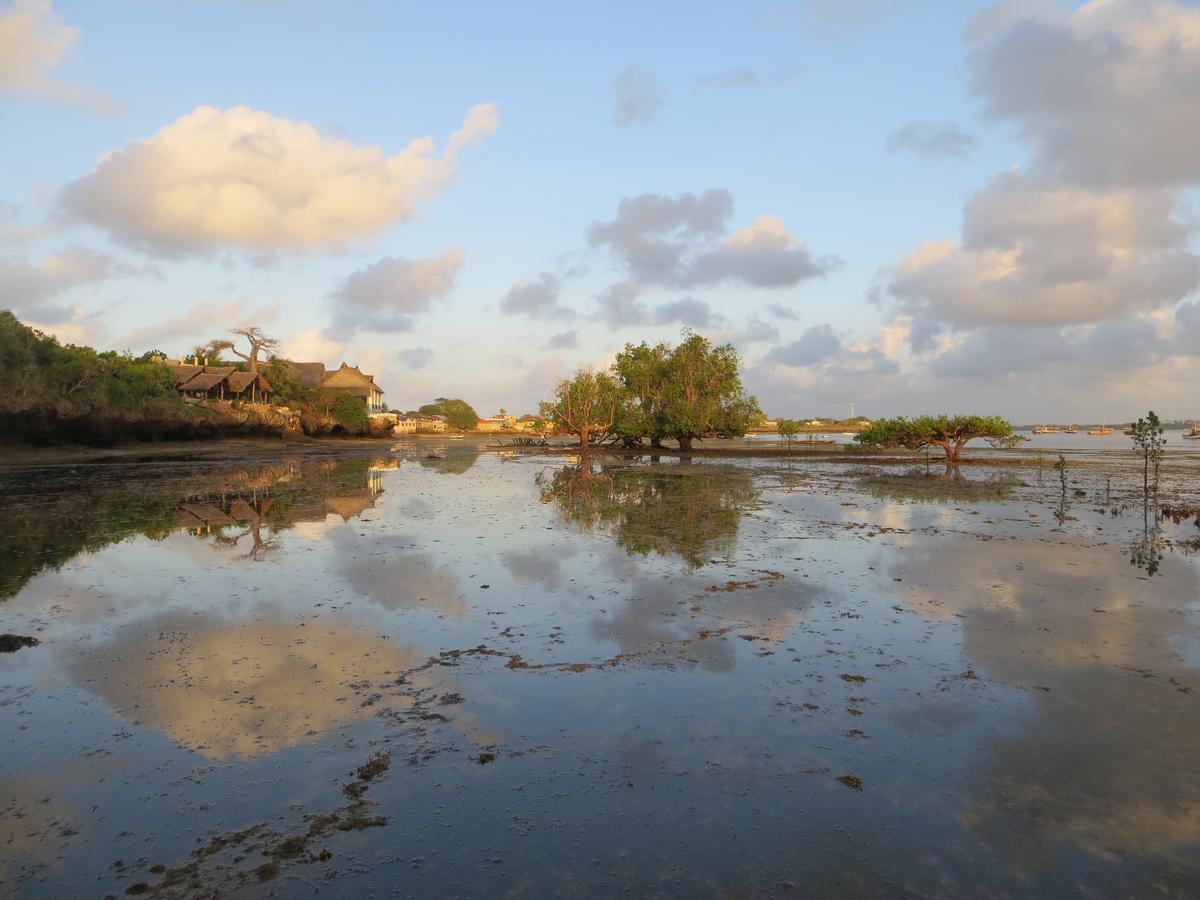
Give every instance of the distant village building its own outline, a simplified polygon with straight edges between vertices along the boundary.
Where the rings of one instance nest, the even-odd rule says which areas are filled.
[[[488,433],[499,432],[507,427],[504,418],[492,417],[490,418],[477,418],[476,430]]]

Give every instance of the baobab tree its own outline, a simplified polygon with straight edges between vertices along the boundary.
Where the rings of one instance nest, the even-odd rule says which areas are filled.
[[[234,342],[222,339],[215,340],[210,343],[209,348],[215,355],[227,349],[247,363],[249,372],[257,374],[259,370],[259,355],[264,351],[270,352],[278,349],[281,341],[267,335],[258,326],[244,326],[237,328],[231,329],[231,333],[245,339],[249,347],[249,354],[239,351]]]

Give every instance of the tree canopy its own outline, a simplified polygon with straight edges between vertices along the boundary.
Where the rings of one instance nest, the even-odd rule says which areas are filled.
[[[419,414],[429,416],[440,415],[445,417],[448,425],[461,430],[470,430],[476,428],[479,418],[475,410],[465,400],[439,397],[432,403],[424,405],[419,408]]]
[[[666,438],[675,438],[682,450],[690,450],[695,439],[716,435],[740,436],[763,417],[755,398],[746,394],[740,379],[740,359],[731,344],[715,345],[703,337],[685,329],[683,342],[673,348],[667,343],[628,345],[617,356],[611,369],[623,395],[612,430],[630,445],[646,440],[656,447]]]
[[[904,417],[877,420],[854,436],[855,441],[865,446],[885,448],[903,447],[917,452],[935,445],[944,449],[946,461],[958,462],[963,448],[971,440],[982,439],[995,447],[1012,447],[1027,439],[1015,433],[1011,424],[999,416],[951,415],[920,415],[911,419]]]
[[[558,430],[579,435],[581,448],[585,453],[593,436],[603,436],[611,430],[620,415],[619,409],[624,401],[624,396],[616,379],[607,374],[581,369],[573,377],[564,379],[557,384],[553,398],[540,404],[540,412],[543,417],[552,420]]]

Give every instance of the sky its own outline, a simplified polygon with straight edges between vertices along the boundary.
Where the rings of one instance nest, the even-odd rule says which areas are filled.
[[[177,357],[241,324],[262,326],[293,360],[356,364],[374,374],[392,408],[411,409],[438,396],[463,397],[482,414],[530,411],[576,368],[607,366],[626,343],[677,341],[686,328],[739,349],[744,382],[770,416],[971,412],[1005,415],[1019,422],[1126,421],[1152,408],[1168,418],[1200,418],[1200,151],[1200,3],[1189,0],[748,0],[744,2],[438,3],[294,0],[0,0],[0,307],[66,342]]]

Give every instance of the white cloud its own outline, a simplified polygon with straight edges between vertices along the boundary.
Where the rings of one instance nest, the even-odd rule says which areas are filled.
[[[613,121],[621,127],[638,122],[644,122],[652,120],[664,105],[661,90],[654,78],[637,66],[631,66],[619,74],[614,80],[612,85],[613,105]]]
[[[1072,10],[1057,3],[1008,0],[977,14],[968,33],[971,85],[989,117],[1012,126],[1033,150],[1029,167],[997,177],[965,204],[961,242],[925,242],[897,266],[888,287],[912,319],[914,346],[928,348],[932,336],[947,328],[969,331],[978,325],[1083,325],[1169,310],[1200,288],[1200,257],[1192,250],[1195,225],[1179,212],[1182,193],[1200,182],[1200,157],[1191,149],[1200,127],[1200,9],[1169,0],[1092,0]],[[1019,348],[1026,357],[1043,345],[1052,354],[1060,341],[1053,335]],[[985,355],[955,363],[956,370],[986,364]]]
[[[977,15],[969,32],[971,86],[992,119],[1012,124],[1035,148],[1035,175],[1094,188],[1179,186],[1200,181],[1200,157],[1193,149],[1200,130],[1200,8],[1168,0],[1090,0],[1072,11],[1059,3],[1000,3]]]
[[[474,106],[439,158],[432,137],[417,138],[396,154],[387,157],[378,147],[357,145],[321,134],[314,126],[240,106],[225,110],[201,106],[150,137],[104,155],[92,172],[66,187],[61,201],[68,218],[98,225],[120,241],[168,254],[196,253],[229,246],[254,251],[340,248],[372,237],[398,220],[413,218],[416,204],[446,186],[456,174],[458,152],[471,141],[499,128],[495,105]]]
[[[574,317],[574,311],[560,304],[561,281],[554,275],[547,273],[541,273],[536,280],[523,279],[513,284],[501,301],[500,308],[504,313],[526,315],[532,318],[551,319],[569,319]]]
[[[822,276],[841,263],[835,256],[813,257],[804,244],[788,235],[781,219],[768,215],[758,217],[750,226],[718,241],[733,213],[733,197],[727,190],[711,189],[698,196],[686,191],[674,198],[649,193],[620,200],[614,220],[592,224],[585,234],[592,247],[609,247],[627,269],[635,284],[694,287],[729,282],[767,288],[791,286],[805,279]]]
[[[395,355],[400,362],[411,369],[420,369],[429,365],[435,359],[435,353],[431,348],[423,347],[400,350]]]
[[[72,315],[71,306],[53,303],[62,295],[81,286],[98,283],[118,274],[136,274],[140,271],[121,264],[108,255],[81,248],[72,248],[61,253],[46,257],[39,265],[17,258],[0,259],[0,302],[19,316],[33,318],[41,322],[51,324],[68,319]]]
[[[333,338],[320,328],[313,327],[294,332],[284,340],[280,354],[285,358],[300,362],[322,362],[328,365],[344,357],[347,346],[345,341]]]
[[[578,349],[580,345],[578,337],[578,332],[574,330],[553,334],[545,344],[543,349],[550,350]]]
[[[245,324],[264,325],[278,317],[278,307],[253,308],[244,297],[220,306],[210,303],[195,304],[179,317],[143,327],[127,334],[116,342],[119,347],[137,353],[156,348],[169,352],[171,348],[163,348],[165,342],[185,343],[189,345],[177,349],[187,350],[199,343],[203,343],[214,338],[227,336],[229,329]]]
[[[338,336],[347,336],[360,329],[383,331],[405,331],[413,329],[417,316],[428,311],[435,299],[443,298],[453,289],[456,277],[463,264],[463,252],[456,247],[435,258],[412,260],[396,257],[386,257],[351,274],[335,292],[334,333]]]
[[[977,144],[977,139],[951,123],[939,125],[920,122],[913,122],[899,129],[889,136],[886,143],[889,153],[908,151],[927,158],[940,157],[962,158],[970,154]]]
[[[900,263],[889,287],[911,313],[954,325],[985,323],[1063,324],[1093,322],[1181,301],[1200,285],[1200,259],[1190,249],[1190,232],[1171,217],[1176,198],[1165,192],[1095,192],[1072,187],[1040,188],[1021,175],[1003,175],[969,201],[964,211],[962,244],[927,241]]]
[[[86,106],[105,112],[114,112],[114,105],[98,93],[83,86],[55,79],[52,74],[78,40],[79,30],[65,23],[62,16],[54,11],[51,0],[17,0],[8,11],[0,13],[0,93],[31,97],[45,96],[56,102]]]

